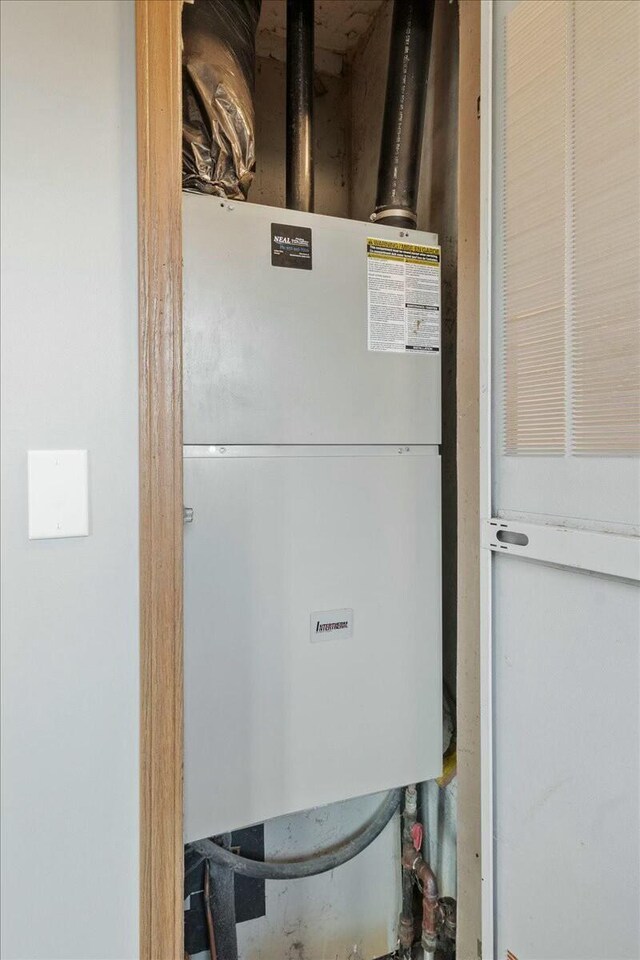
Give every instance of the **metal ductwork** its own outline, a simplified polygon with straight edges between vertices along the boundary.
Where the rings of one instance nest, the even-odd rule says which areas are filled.
[[[255,171],[255,114],[253,98],[255,75],[255,45],[262,0],[196,0],[184,4],[182,16],[182,98],[183,110],[182,177],[183,189],[240,200],[246,199]]]
[[[286,208],[313,212],[314,204],[313,157],[313,88],[314,66],[314,0],[287,0],[286,81]]]
[[[391,30],[387,83],[379,164],[375,212],[370,219],[388,225],[412,228],[416,226],[417,200],[424,122],[425,108],[435,0],[394,0],[394,6]]]

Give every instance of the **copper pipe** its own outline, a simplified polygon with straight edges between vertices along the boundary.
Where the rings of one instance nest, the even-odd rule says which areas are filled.
[[[437,940],[437,926],[439,909],[437,880],[433,871],[411,844],[405,843],[403,847],[403,867],[411,870],[421,885],[423,906],[422,927],[422,947],[428,953],[435,952]]]
[[[436,877],[431,868],[421,857],[420,862],[414,866],[414,870],[418,879],[422,885],[423,905],[422,932],[422,946],[426,952],[435,952],[437,937],[437,927],[439,907],[438,900],[438,889]]]
[[[401,958],[410,958],[414,939],[413,892],[413,872],[411,863],[406,863],[403,856],[402,869],[402,906],[398,926],[398,938]],[[413,845],[412,830],[417,821],[417,790],[415,784],[411,784],[405,790],[405,799],[402,817],[402,849]]]

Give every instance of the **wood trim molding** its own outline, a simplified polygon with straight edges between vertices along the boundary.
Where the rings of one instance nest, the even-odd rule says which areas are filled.
[[[140,668],[141,672],[140,785],[140,960],[183,960],[183,802],[182,451],[181,322],[182,298],[181,175],[181,0],[136,0],[139,260],[140,440]]]
[[[458,957],[473,958],[480,956],[481,925],[480,742],[479,720],[480,712],[480,454],[479,450],[480,284],[480,97],[481,3],[477,0],[459,0],[458,180],[457,405],[458,565],[457,755],[458,763],[458,922],[457,941]]]

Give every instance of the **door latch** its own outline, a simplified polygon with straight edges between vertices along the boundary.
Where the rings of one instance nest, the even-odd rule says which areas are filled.
[[[192,523],[194,518],[194,511],[193,507],[189,507],[183,506],[183,523]]]

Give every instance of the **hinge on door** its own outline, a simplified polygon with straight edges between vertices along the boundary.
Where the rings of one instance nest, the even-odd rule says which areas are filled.
[[[194,508],[190,507],[183,506],[183,523],[189,523],[193,522],[194,516]]]

